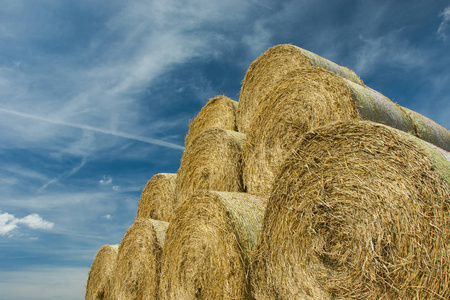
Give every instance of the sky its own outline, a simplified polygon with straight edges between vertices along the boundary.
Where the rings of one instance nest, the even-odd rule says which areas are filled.
[[[450,1],[409,1],[241,0],[146,0],[121,1],[79,0],[0,0],[0,299],[83,299],[89,268],[98,250],[105,244],[118,244],[135,218],[141,192],[149,179],[157,173],[177,173],[188,125],[209,99],[222,94],[238,101],[242,81],[251,62],[273,45],[288,43],[301,47],[354,70],[367,85],[400,104],[425,115],[450,130]]]

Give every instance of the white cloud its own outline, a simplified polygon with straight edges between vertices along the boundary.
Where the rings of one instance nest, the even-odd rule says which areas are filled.
[[[437,31],[438,36],[443,40],[445,41],[447,38],[447,33],[450,26],[449,27],[450,19],[450,6],[449,6],[444,9],[444,11],[439,15],[442,17],[442,21]]]
[[[23,224],[27,226],[32,229],[36,229],[49,230],[53,229],[54,225],[54,223],[47,221],[43,220],[39,215],[34,213],[23,218],[17,220],[17,224]]]
[[[102,216],[104,219],[110,220],[114,217],[109,214]]]
[[[111,176],[103,176],[103,179],[102,179],[98,182],[102,185],[110,185],[112,182],[113,181]]]
[[[17,225],[24,225],[32,229],[50,230],[54,228],[54,223],[45,220],[37,214],[31,214],[23,218],[17,218],[13,215],[8,213],[2,213],[0,216],[0,235],[11,235],[13,230],[14,230],[20,227]]]
[[[1,214],[0,215],[0,235],[6,235],[9,233],[13,230],[17,228],[17,225],[13,222],[15,219],[16,218],[12,215],[7,213],[3,213]]]

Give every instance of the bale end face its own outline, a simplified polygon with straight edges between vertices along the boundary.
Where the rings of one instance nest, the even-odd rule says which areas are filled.
[[[198,136],[185,151],[181,160],[180,166],[176,183],[176,208],[180,205],[195,192],[201,190],[211,190],[233,192],[243,192],[242,174],[241,151],[245,138],[245,134],[218,128],[214,128],[205,131]]]
[[[160,299],[247,299],[250,295],[247,275],[248,271],[249,256],[257,240],[261,224],[264,202],[256,197],[248,194],[238,193],[212,192],[203,191],[195,194],[179,207],[168,231],[162,261],[160,291]]]
[[[256,299],[269,299],[279,297],[285,299],[386,299],[448,299],[450,295],[449,283],[450,255],[447,245],[450,238],[450,187],[426,153],[404,133],[388,127],[368,122],[352,123],[335,123],[315,130],[304,137],[297,145],[278,176],[267,207],[260,241],[252,273]]]
[[[160,259],[166,231],[168,226],[167,222],[143,218],[136,220],[130,227],[123,238],[119,247],[117,261],[112,280],[113,284],[110,293],[113,299],[155,299],[158,294],[158,290],[160,271]]]
[[[88,300],[97,300],[108,299],[108,295],[107,292],[110,288],[111,283],[111,279],[116,263],[117,256],[118,252],[118,245],[103,245],[97,253],[95,257],[89,272],[88,282],[87,280],[85,299]]]
[[[149,218],[169,222],[172,217],[175,203],[175,190],[177,174],[165,173],[161,173],[153,176],[147,183],[142,192],[137,212],[136,219],[141,218]]]
[[[207,104],[203,107],[196,117],[189,125],[189,130],[185,140],[185,145],[187,149],[190,144],[199,134],[208,129],[215,128],[220,128],[226,130],[237,131],[236,120],[236,110],[238,106],[238,102],[234,101],[223,95],[219,95],[209,100]]]

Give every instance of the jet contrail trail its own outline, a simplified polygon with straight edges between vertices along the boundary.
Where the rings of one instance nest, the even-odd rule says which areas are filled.
[[[55,124],[65,126],[81,129],[92,131],[105,134],[143,142],[170,148],[174,149],[185,150],[182,146],[168,142],[156,139],[129,134],[124,132],[116,131],[112,131],[100,128],[85,125],[69,123],[45,118],[16,111],[0,108],[0,112],[16,115],[22,117],[36,120]]]

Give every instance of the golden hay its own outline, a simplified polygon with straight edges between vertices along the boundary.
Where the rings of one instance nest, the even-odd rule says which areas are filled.
[[[351,92],[342,78],[317,67],[306,67],[298,69],[301,71],[287,74],[274,90],[268,95],[250,126],[244,146],[242,155],[244,160],[243,179],[247,192],[262,196],[268,196],[277,170],[286,157],[291,147],[301,136],[312,128],[328,123],[334,120],[345,120],[358,119],[359,115]]]
[[[241,156],[242,146],[245,138],[244,134],[232,131],[215,128],[205,131],[198,135],[186,149],[182,157],[176,183],[176,207],[185,201],[193,192],[204,189],[211,190],[233,192],[243,192]]]
[[[160,299],[249,299],[250,295],[248,275],[248,267],[252,250],[255,246],[259,235],[265,204],[264,200],[249,194],[206,191],[202,191],[195,194],[177,209],[175,217],[168,230],[161,266]]]
[[[136,218],[149,218],[169,222],[173,214],[175,201],[175,189],[177,174],[165,173],[161,173],[153,176],[148,182],[143,190],[138,207]]]
[[[185,144],[186,148],[202,131],[215,127],[233,131],[237,131],[236,122],[236,111],[238,103],[223,95],[219,95],[209,100],[207,104],[203,107],[196,117],[189,125],[189,130],[185,140]]]
[[[277,171],[289,152],[292,145],[305,133],[319,126],[338,120],[358,120],[362,119],[378,122],[416,135],[414,124],[402,108],[381,94],[367,87],[356,84],[321,68],[313,67],[304,67],[287,74],[271,92],[267,94],[267,98],[261,103],[259,111],[250,125],[243,151],[243,158],[244,162],[243,177],[244,185],[248,193],[267,197],[270,191]],[[440,128],[450,135],[446,130],[429,119],[429,128]],[[415,113],[418,119],[423,116]]]
[[[278,83],[285,75],[302,67],[307,66],[314,66],[321,67],[355,82],[359,84],[363,84],[362,82],[354,72],[338,65],[313,53],[296,46],[283,44],[284,45],[278,45],[269,49],[255,60],[250,66],[246,73],[240,93],[239,106],[237,110],[236,117],[237,127],[240,132],[247,133],[254,114],[258,112],[259,103],[265,99],[267,95]]]
[[[98,300],[109,299],[105,292],[109,289],[111,277],[116,264],[117,255],[118,251],[118,245],[103,245],[97,253],[95,257],[89,272],[89,276],[87,282],[86,289],[85,300]]]
[[[433,150],[420,140],[398,130],[369,121],[333,123],[317,129],[303,137],[293,148],[292,154],[286,161],[278,175],[266,209],[261,233],[252,267],[252,283],[255,299],[450,299],[450,252],[448,246],[450,235],[450,183],[443,178],[442,173],[450,171],[449,161],[439,166],[435,164],[435,158],[428,156]]]
[[[166,232],[169,223],[145,218],[141,218],[136,220],[130,227],[123,238],[119,247],[117,262],[112,280],[113,284],[110,294],[113,299],[118,299],[122,300],[131,299],[155,299],[158,293],[158,289],[160,272],[160,260]]]

